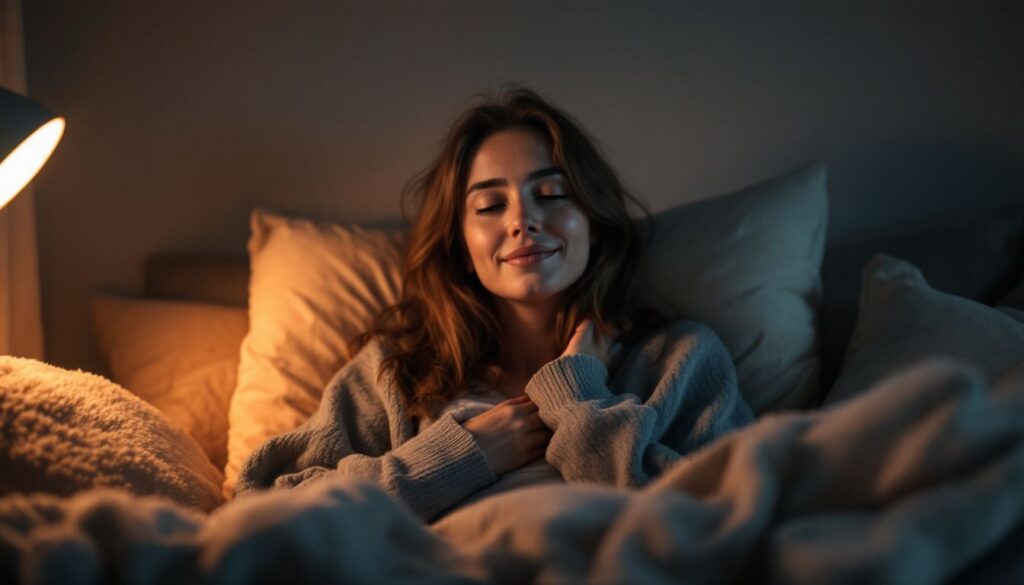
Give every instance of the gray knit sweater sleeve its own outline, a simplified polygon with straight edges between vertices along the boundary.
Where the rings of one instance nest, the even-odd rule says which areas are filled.
[[[382,357],[380,345],[374,340],[329,381],[318,409],[310,419],[296,430],[268,439],[248,458],[242,468],[236,490],[239,495],[258,489],[294,487],[310,482],[330,472],[369,480],[410,506],[421,518],[428,521],[479,489],[493,483],[497,478],[472,435],[450,416],[443,416],[417,435],[414,422],[406,419],[397,388],[386,378],[377,378]]]
[[[609,386],[607,369],[599,359],[585,354],[563,356],[545,365],[530,379],[525,392],[538,405],[540,418],[553,432],[545,457],[570,482],[594,482],[621,487],[637,487],[645,485],[684,456],[712,440],[754,420],[752,412],[738,391],[734,366],[726,348],[709,328],[698,323],[683,321],[672,326],[629,350],[616,372],[614,383]]]

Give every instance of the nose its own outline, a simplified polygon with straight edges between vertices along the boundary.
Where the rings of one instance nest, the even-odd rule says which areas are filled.
[[[537,216],[538,212],[529,205],[525,205],[519,204],[513,211],[508,226],[508,231],[510,236],[515,237],[521,236],[524,231],[529,234],[536,234],[540,232],[541,221]]]

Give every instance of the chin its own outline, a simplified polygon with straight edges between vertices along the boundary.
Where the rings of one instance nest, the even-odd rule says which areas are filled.
[[[529,303],[536,302],[547,301],[560,294],[564,289],[552,287],[541,286],[533,287],[532,286],[512,291],[505,291],[505,294],[497,295],[511,302]]]
[[[530,303],[548,301],[562,294],[571,287],[572,282],[565,282],[564,278],[551,278],[552,275],[534,274],[536,275],[522,275],[515,279],[503,278],[487,279],[487,283],[482,281],[485,288],[495,297],[509,302],[522,303]]]

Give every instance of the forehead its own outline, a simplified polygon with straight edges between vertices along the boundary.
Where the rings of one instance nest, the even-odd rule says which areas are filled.
[[[467,183],[496,178],[517,179],[537,169],[551,166],[553,161],[550,148],[546,139],[537,131],[526,129],[517,129],[497,132],[484,140],[474,157],[471,165]]]

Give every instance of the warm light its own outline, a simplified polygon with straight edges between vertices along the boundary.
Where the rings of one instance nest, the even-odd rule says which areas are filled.
[[[49,121],[35,131],[15,148],[0,164],[0,208],[4,207],[8,202],[14,198],[37,173],[55,149],[62,136],[65,126],[65,119],[58,117]]]

